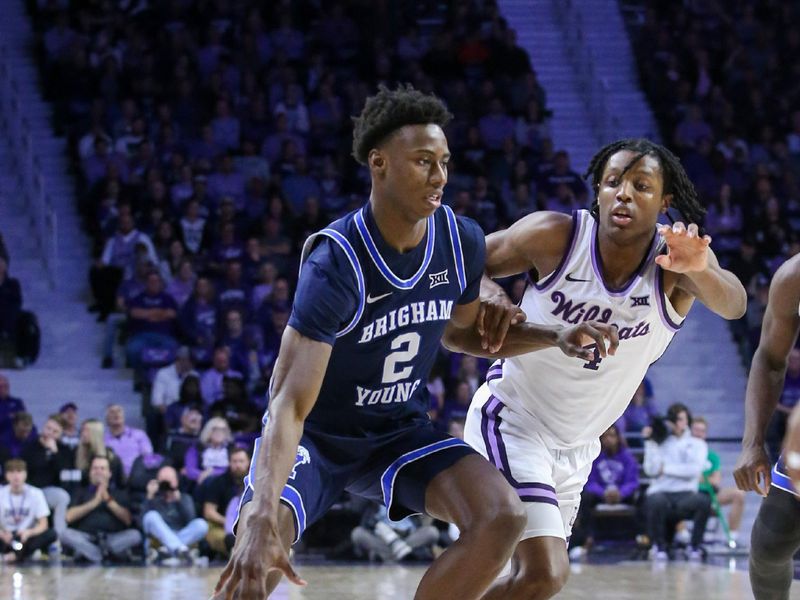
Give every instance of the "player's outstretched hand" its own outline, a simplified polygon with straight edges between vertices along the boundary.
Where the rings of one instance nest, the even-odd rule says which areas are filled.
[[[520,307],[516,305],[502,292],[489,297],[482,298],[476,323],[477,330],[482,339],[482,348],[493,353],[497,352],[502,346],[509,328],[513,324],[524,323],[527,317]]]
[[[671,226],[658,224],[658,231],[664,238],[669,252],[665,255],[656,256],[655,262],[664,269],[678,273],[697,272],[705,270],[708,264],[708,248],[712,239],[707,235],[700,237],[697,224],[692,223],[687,227],[681,222],[676,222]]]
[[[211,600],[263,600],[267,594],[267,577],[271,571],[279,570],[292,582],[303,587],[307,583],[298,576],[289,562],[289,558],[282,544],[276,527],[249,518],[245,527],[240,527],[240,537],[234,547],[230,560],[221,574]]]
[[[594,321],[590,321],[564,328],[559,334],[558,346],[566,355],[580,358],[588,361],[595,360],[595,348],[599,353],[600,358],[615,354],[619,343],[618,330],[616,326]]]
[[[763,445],[750,445],[743,447],[734,469],[734,478],[738,488],[744,491],[755,491],[763,496],[767,496],[771,481],[771,464],[765,448]]]

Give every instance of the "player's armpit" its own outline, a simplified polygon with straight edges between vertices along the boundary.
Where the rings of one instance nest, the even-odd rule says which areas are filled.
[[[566,250],[573,225],[571,216],[559,213],[540,211],[522,218],[507,229],[490,234],[486,239],[486,273],[491,277],[501,277],[519,274],[535,269],[540,273],[549,273],[555,269]]]

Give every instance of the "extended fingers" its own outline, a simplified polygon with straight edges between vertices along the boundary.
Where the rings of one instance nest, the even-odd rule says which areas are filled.
[[[300,577],[293,568],[291,564],[287,559],[282,559],[276,566],[290,581],[296,585],[301,586],[307,585],[307,582]]]
[[[580,327],[582,334],[591,338],[596,345],[601,357],[605,358],[607,356],[606,339],[603,331],[588,323],[583,323]]]

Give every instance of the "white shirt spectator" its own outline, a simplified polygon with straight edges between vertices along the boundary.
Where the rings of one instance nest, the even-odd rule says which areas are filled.
[[[50,512],[42,490],[25,483],[21,494],[11,494],[11,485],[0,486],[0,528],[13,532],[32,528],[40,518],[49,516]]]
[[[158,370],[155,377],[153,387],[151,398],[151,405],[155,407],[165,407],[179,399],[181,385],[185,377],[189,374],[193,374],[199,377],[198,373],[191,371],[182,375],[178,371],[177,366],[173,363]]]
[[[688,428],[681,437],[671,435],[660,445],[651,440],[646,440],[643,466],[645,474],[654,478],[647,490],[647,495],[662,492],[697,492],[701,476],[705,468],[708,454],[708,447],[705,441],[693,436]]]

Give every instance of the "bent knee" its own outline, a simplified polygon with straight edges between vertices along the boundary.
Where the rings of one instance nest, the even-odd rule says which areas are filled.
[[[496,506],[493,511],[490,526],[502,531],[507,535],[517,541],[525,530],[527,523],[527,515],[523,503],[516,494],[513,492],[508,494],[506,498]]]
[[[492,504],[483,508],[481,514],[477,515],[468,530],[479,532],[492,538],[506,541],[510,544],[516,544],[525,529],[527,522],[527,516],[522,503],[513,491],[500,498],[496,498]]]
[[[569,576],[569,566],[567,562],[544,560],[533,566],[520,570],[515,577],[515,583],[514,587],[517,594],[513,597],[528,600],[544,600],[552,597],[559,593],[565,585]]]

